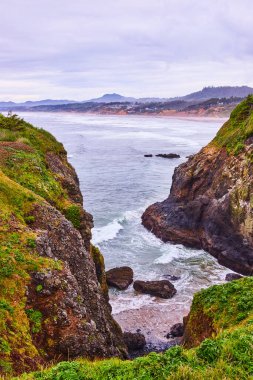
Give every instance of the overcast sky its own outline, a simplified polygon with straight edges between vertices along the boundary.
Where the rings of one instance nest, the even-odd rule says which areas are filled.
[[[0,26],[0,100],[14,100],[18,101],[47,98],[84,100],[110,92],[117,92],[124,95],[140,97],[153,96],[167,97],[181,95],[197,90],[209,85],[253,85],[253,0],[52,0],[0,0],[1,21]]]

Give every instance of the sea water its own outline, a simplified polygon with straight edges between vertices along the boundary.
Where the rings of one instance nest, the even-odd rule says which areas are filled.
[[[214,137],[224,120],[197,118],[193,119],[146,116],[110,116],[64,113],[19,113],[28,121],[51,132],[66,148],[69,160],[77,171],[84,200],[84,206],[94,217],[93,243],[100,248],[104,256],[107,270],[119,266],[129,266],[134,270],[134,280],[164,280],[173,275],[180,278],[173,282],[178,292],[172,299],[164,300],[146,295],[137,294],[131,285],[126,291],[110,290],[110,300],[114,316],[124,330],[133,331],[139,329],[144,332],[149,342],[157,343],[164,342],[166,333],[173,323],[181,322],[184,315],[188,313],[194,293],[201,289],[224,281],[227,269],[219,265],[213,257],[202,250],[197,250],[162,242],[141,225],[141,216],[146,207],[155,202],[164,200],[169,194],[173,174],[175,167],[186,161],[188,156],[197,152]],[[181,159],[165,159],[154,156],[159,153],[178,153]],[[152,158],[144,157],[144,154],[154,154]]]

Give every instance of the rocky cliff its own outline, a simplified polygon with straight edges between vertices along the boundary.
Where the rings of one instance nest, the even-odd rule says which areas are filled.
[[[230,118],[223,126],[213,140],[197,154],[191,157],[176,169],[173,176],[173,181],[169,197],[164,201],[150,206],[141,217],[144,226],[165,242],[169,241],[186,245],[186,246],[205,249],[218,259],[220,263],[240,273],[248,275],[253,275],[253,126],[253,95],[249,97],[239,104],[231,114]]]
[[[15,116],[4,117],[0,114],[0,372],[5,373],[16,373],[37,368],[39,364],[82,356],[90,358],[117,356],[123,357],[127,354],[120,328],[112,318],[105,280],[103,258],[99,251],[90,245],[92,218],[83,208],[83,201],[75,171],[68,162],[65,150],[48,132],[34,127]]]

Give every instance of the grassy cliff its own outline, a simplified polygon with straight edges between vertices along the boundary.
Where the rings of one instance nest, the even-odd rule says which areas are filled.
[[[109,305],[100,296],[101,291],[107,300],[107,289],[104,277],[104,268],[103,257],[96,248],[90,246],[90,228],[92,224],[91,216],[82,209],[82,197],[75,171],[68,162],[64,147],[50,134],[42,129],[38,129],[14,115],[6,117],[0,115],[0,374],[18,373],[35,369],[41,364],[45,363],[52,357],[61,357],[63,351],[67,349],[69,355],[68,343],[73,336],[88,342],[82,349],[89,357],[89,350],[100,356],[106,357],[106,345],[115,345],[106,335],[113,337],[112,329],[120,335],[120,330],[110,316]],[[82,329],[78,324],[84,328],[82,339],[78,335]],[[97,322],[92,325],[90,321],[92,317]],[[66,324],[71,332],[67,335]],[[65,217],[72,223],[66,224]],[[93,255],[95,264],[91,265]],[[104,346],[103,351],[99,349]]]
[[[34,271],[42,271],[46,268],[59,269],[62,263],[47,258],[41,257],[37,254],[35,240],[37,235],[28,228],[34,221],[34,217],[30,213],[35,204],[42,203],[44,198],[62,208],[67,207],[71,204],[64,190],[54,176],[46,166],[45,155],[48,150],[52,150],[57,154],[64,152],[63,146],[57,142],[53,137],[46,132],[35,128],[14,116],[6,118],[0,115],[0,369],[4,372],[15,370],[15,361],[24,370],[33,366],[40,356],[38,351],[33,343],[32,332],[40,329],[41,313],[35,310],[26,310],[26,288],[30,279],[30,273]]]

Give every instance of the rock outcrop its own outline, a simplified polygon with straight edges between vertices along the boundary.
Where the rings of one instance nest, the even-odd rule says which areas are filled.
[[[108,302],[108,297],[103,258],[98,249],[90,244],[92,221],[92,217],[83,208],[83,201],[76,173],[68,162],[65,150],[48,132],[37,129],[15,116],[6,117],[0,116],[0,305],[0,373],[19,373],[23,371],[36,369],[39,364],[45,364],[49,361],[57,361],[75,357],[102,358],[114,356],[125,357],[127,353],[121,329],[111,316],[111,308]]]
[[[235,271],[245,275],[253,275],[253,140],[253,96],[248,96],[231,114],[230,119],[226,122],[212,141],[196,155],[190,157],[188,161],[176,168],[173,177],[173,181],[169,197],[164,201],[150,206],[141,217],[144,226],[165,242],[171,242],[183,244],[190,247],[203,248],[217,258],[220,263]]]

